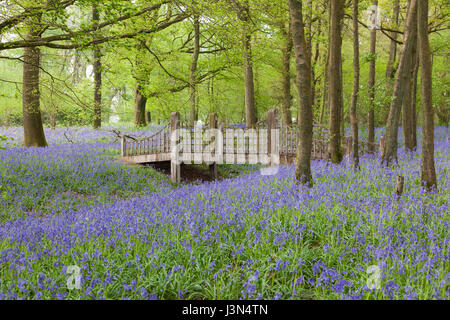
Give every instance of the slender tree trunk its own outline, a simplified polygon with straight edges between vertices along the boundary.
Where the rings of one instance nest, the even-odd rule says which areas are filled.
[[[322,94],[322,102],[319,122],[321,126],[320,131],[320,135],[322,138],[322,134],[324,122],[325,110],[328,109],[328,81],[329,83],[328,75],[328,71],[330,52],[330,47],[328,44],[324,53],[323,58],[323,64],[324,70]],[[329,27],[330,27],[329,23],[331,19],[330,15],[331,13],[331,5],[330,0],[326,0],[325,5],[327,9],[328,15],[328,19],[325,20],[325,24],[324,28],[325,30],[325,34],[329,34]]]
[[[397,40],[397,32],[391,32],[390,35],[392,39],[390,43],[388,63],[387,62],[386,72],[387,86],[388,92],[392,92],[392,87],[395,76],[395,65],[397,53],[397,44],[395,40]],[[393,20],[395,25],[392,27],[397,27],[399,18],[400,6],[400,0],[395,0],[393,8]]]
[[[190,91],[190,113],[189,117],[190,125],[194,127],[194,124],[197,119],[197,68],[200,49],[200,27],[199,16],[197,13],[194,17],[194,36],[193,51],[192,60],[190,68],[190,79],[189,83]]]
[[[74,52],[73,72],[72,79],[72,84],[75,85],[79,83],[81,76],[80,71],[81,67],[80,54],[79,50],[75,49]]]
[[[243,24],[243,54],[244,76],[245,96],[246,124],[247,128],[252,127],[256,124],[257,120],[256,106],[255,101],[255,91],[253,70],[253,66],[251,46],[251,36],[249,28],[250,12],[248,1],[246,0],[243,6],[240,7],[237,12],[238,17]]]
[[[248,33],[247,27],[245,27],[246,31],[244,33],[244,71],[245,93],[246,119],[246,127],[252,127],[256,124],[257,120],[256,116],[255,93],[254,83],[253,68],[252,56],[251,51],[251,37]]]
[[[369,69],[369,81],[368,85],[369,95],[369,103],[368,126],[368,152],[374,152],[375,128],[375,115],[374,111],[375,107],[374,103],[375,97],[375,87],[376,65],[376,43],[377,29],[376,22],[377,24],[378,6],[378,0],[373,0],[372,6],[376,12],[372,12],[373,18],[371,27],[370,44],[370,53],[371,57]]]
[[[312,55],[312,0],[306,0],[306,7],[305,9],[306,15],[304,20],[305,34],[306,47],[308,59],[311,63]]]
[[[23,115],[24,137],[24,146],[29,147],[44,147],[48,145],[44,133],[40,108],[40,91],[39,87],[40,81],[40,68],[41,52],[38,47],[24,47],[23,68],[23,78],[22,99]],[[33,23],[39,23],[41,19],[40,14],[35,18],[30,20],[29,26],[30,30],[26,36],[26,39],[31,40],[35,39],[39,37],[39,32],[32,29],[37,27]]]
[[[287,33],[283,25],[282,31],[286,39],[285,46],[282,51],[282,100],[283,120],[286,125],[291,125],[292,121],[291,108],[291,103],[292,99],[291,90],[290,65],[291,56],[293,45],[292,38],[291,27],[288,28],[289,31]]]
[[[418,40],[417,35],[417,26],[416,24],[412,31],[411,29],[413,43],[412,47],[411,60],[411,65],[412,67],[410,71],[411,75],[409,78],[405,88],[405,93],[403,102],[402,127],[405,140],[405,150],[411,151],[415,149],[413,136],[414,132],[413,127],[415,124],[412,122],[414,121],[415,107],[413,104],[415,100],[417,85],[414,80],[414,76],[417,75],[416,70],[417,54],[418,56],[417,47]]]
[[[402,104],[405,92],[405,88],[408,82],[410,76],[411,60],[412,49],[414,38],[413,29],[414,31],[414,24],[417,24],[417,0],[411,0],[408,11],[403,45],[400,57],[399,67],[396,76],[393,97],[386,126],[385,147],[383,148],[382,163],[389,165],[393,159],[397,159],[398,131],[398,127]]]
[[[320,42],[316,40],[315,47],[315,52],[314,57],[311,61],[311,77],[312,85],[312,105],[314,106],[319,105],[319,99],[316,99],[317,94],[316,85],[316,81],[320,80],[319,79],[319,78],[320,77],[316,78],[315,71],[315,66],[316,66],[320,56]],[[319,18],[318,22],[318,26],[317,37],[321,36],[321,21]]]
[[[412,100],[413,83],[412,78],[408,79],[408,83],[406,84],[404,97],[403,100],[402,113],[401,117],[403,134],[404,136],[405,150],[412,151],[412,146],[411,148],[412,143],[411,138],[412,140],[412,132],[411,121],[412,116],[411,111],[412,103],[411,98]]]
[[[328,107],[328,74],[329,54],[330,53],[329,48],[329,46],[324,54],[324,73],[323,82],[322,103],[320,116],[320,120],[319,121],[320,125],[323,125],[325,111]]]
[[[135,90],[135,115],[134,122],[136,127],[142,127],[146,126],[147,122],[146,121],[146,116],[145,112],[147,99],[144,95],[143,97],[141,90],[143,89],[138,84]]]
[[[94,115],[93,128],[97,129],[101,127],[102,110],[102,96],[101,92],[102,86],[102,77],[101,52],[99,47],[95,47],[93,57],[94,57],[93,68],[95,89],[94,96]],[[93,5],[92,16],[94,27],[95,29],[98,24],[99,20],[99,14],[97,5]]]
[[[339,71],[340,73],[340,77],[341,81],[340,86],[340,97],[341,101],[340,118],[340,129],[341,143],[344,144],[345,142],[345,116],[344,112],[343,95],[343,87],[342,78],[343,80],[342,62],[341,62]]]
[[[341,37],[342,23],[344,12],[344,0],[331,0],[330,31],[329,43],[330,51],[328,70],[329,83],[328,90],[328,102],[330,110],[329,129],[330,138],[329,149],[329,157],[333,163],[338,163],[342,160],[341,139],[340,125],[342,105],[342,89],[341,66],[342,60],[341,53],[342,39]]]
[[[421,95],[423,127],[422,149],[421,166],[421,181],[427,190],[431,190],[437,186],[434,158],[434,113],[432,101],[432,65],[428,34],[428,0],[420,0],[418,7],[418,33],[421,76]]]
[[[358,15],[359,11],[358,4],[358,0],[353,0],[353,36],[354,44],[353,42],[354,50],[354,77],[352,98],[351,102],[350,117],[352,127],[353,139],[352,153],[353,155],[353,165],[356,171],[359,167],[358,132],[357,105],[359,90],[360,75],[359,54],[359,36]]]
[[[412,129],[412,146],[411,144],[412,149],[410,150],[415,150],[417,147],[417,113],[416,109],[417,99],[418,74],[419,66],[420,59],[419,58],[419,53],[417,49],[416,54],[416,58],[414,62],[413,81],[413,85],[412,102],[411,106],[412,124],[411,123]]]
[[[311,168],[310,167],[312,146],[313,128],[313,116],[311,96],[311,66],[308,57],[307,47],[305,39],[304,26],[302,12],[302,3],[298,0],[289,0],[289,5],[291,25],[296,63],[297,80],[299,104],[299,136],[297,156],[295,161],[296,179],[302,183],[311,186],[312,182]]]
[[[395,77],[396,70],[397,50],[397,42],[395,41],[398,37],[398,32],[391,32],[390,35],[392,39],[390,43],[388,63],[387,64],[385,78],[386,76],[386,92],[389,96],[392,94]],[[399,22],[400,4],[400,0],[395,0],[393,6],[393,14],[392,19],[394,23],[393,28],[398,28]],[[384,107],[386,111],[383,112],[383,120],[384,124],[387,120],[387,118],[389,107],[389,102]]]

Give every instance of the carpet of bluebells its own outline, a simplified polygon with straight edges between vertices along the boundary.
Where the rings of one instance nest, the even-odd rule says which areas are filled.
[[[378,154],[361,158],[361,170],[355,173],[347,160],[338,166],[320,160],[312,163],[314,186],[310,190],[295,183],[293,167],[282,166],[277,174],[272,176],[261,175],[258,170],[214,182],[174,185],[162,174],[152,169],[124,165],[118,162],[119,144],[109,130],[95,131],[85,128],[46,130],[49,148],[24,148],[19,146],[23,135],[22,128],[0,128],[0,136],[6,136],[5,149],[0,151],[0,299],[450,299],[449,234],[449,133],[446,128],[436,128],[435,157],[439,188],[431,193],[425,193],[420,186],[420,152],[405,153],[400,142],[398,164],[390,168],[381,168]],[[74,265],[81,267],[81,288],[68,289],[68,268]],[[395,194],[395,180],[401,173],[405,178],[405,191],[400,199]],[[376,265],[380,271],[379,288],[369,286],[372,274],[367,270]],[[133,135],[149,135],[156,128],[134,131]]]

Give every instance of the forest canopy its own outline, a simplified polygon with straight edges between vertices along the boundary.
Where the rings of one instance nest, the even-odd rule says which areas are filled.
[[[94,111],[94,50],[100,51],[102,80],[101,93],[102,122],[118,119],[127,122],[134,122],[134,100],[137,89],[147,99],[146,107],[153,121],[166,121],[172,111],[180,111],[183,118],[189,118],[191,92],[189,86],[195,43],[195,25],[199,25],[195,108],[199,118],[205,120],[210,112],[217,112],[220,118],[231,123],[242,123],[245,119],[245,102],[242,35],[244,22],[238,17],[237,5],[244,5],[244,1],[89,1],[3,1],[0,10],[0,125],[20,125],[22,121],[22,74],[24,46],[37,43],[26,38],[27,19],[32,21],[39,15],[41,51],[40,81],[42,117],[45,125],[91,125]],[[283,108],[283,53],[286,49],[289,20],[287,1],[258,1],[248,1],[248,32],[251,37],[251,59],[253,70],[255,106],[258,118],[263,118],[270,108]],[[368,24],[372,1],[359,1],[360,39],[360,71],[361,75],[358,114],[362,125],[368,121],[370,62],[376,60],[374,91],[375,123],[378,127],[386,122],[391,95],[386,74],[390,61],[390,48],[393,38],[397,43],[397,53],[402,42],[408,1],[399,1],[398,24],[394,16],[394,0],[384,0],[378,2],[379,12],[379,27],[375,55],[370,52],[370,31]],[[449,7],[443,1],[430,1],[430,42],[433,65],[433,98],[438,124],[449,125],[448,27]],[[321,109],[326,107],[324,87],[328,37],[328,1],[304,1],[305,25],[312,58],[314,119],[327,124],[328,113]],[[351,5],[346,5],[342,31],[342,45],[344,121],[348,122],[353,83],[352,12]],[[296,86],[292,85],[292,100],[289,104],[292,118],[296,120]],[[96,3],[99,15],[98,32],[92,20],[92,7]],[[294,60],[290,58],[289,81],[295,82]],[[417,106],[420,113],[420,95],[417,94]],[[393,64],[394,70],[398,62],[398,53]]]

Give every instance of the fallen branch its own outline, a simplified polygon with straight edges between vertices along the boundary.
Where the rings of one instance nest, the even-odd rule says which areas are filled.
[[[128,138],[135,141],[139,141],[138,140],[137,138],[130,135],[123,134],[120,130],[113,129],[108,131],[116,135],[115,142],[119,141],[123,137]]]
[[[74,143],[72,139],[67,136],[67,132],[64,132],[63,134],[65,138],[66,138],[68,142],[73,144]]]

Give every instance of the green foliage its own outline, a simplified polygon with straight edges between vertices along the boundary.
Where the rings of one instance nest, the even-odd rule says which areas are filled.
[[[151,111],[153,121],[167,122],[171,112],[179,111],[185,120],[189,113],[189,82],[193,43],[193,19],[188,18],[156,33],[138,33],[143,29],[155,27],[182,12],[174,4],[164,4],[157,10],[119,21],[117,17],[131,17],[142,9],[158,1],[104,1],[99,4],[100,22],[112,22],[96,34],[102,36],[137,33],[135,38],[118,39],[100,44],[102,63],[102,121],[109,122],[111,116],[119,116],[122,123],[131,123],[134,118],[134,93],[138,83],[147,99],[147,110]],[[80,47],[74,50],[60,50],[42,47],[41,98],[41,109],[45,126],[92,125],[94,81],[91,74],[93,47],[87,44],[93,39],[91,15],[93,0],[77,0],[71,7],[43,10],[43,21],[52,26],[42,36],[55,36],[70,30],[75,34],[70,43]],[[230,123],[243,122],[245,117],[242,37],[245,24],[239,18],[240,11],[229,1],[182,1],[185,12],[200,12],[201,52],[197,69],[197,105],[200,119],[205,121],[210,112],[216,112],[223,121]],[[268,109],[281,107],[282,50],[287,39],[282,27],[288,25],[287,1],[254,0],[249,2],[251,22],[248,26],[251,36],[252,55],[257,113],[259,119],[264,118]],[[388,89],[385,73],[389,51],[390,39],[377,31],[377,53],[370,55],[370,30],[360,27],[361,71],[361,89],[357,117],[363,122],[367,121],[368,101],[367,81],[370,61],[376,61],[376,80],[375,107],[376,125],[384,126],[392,94]],[[433,98],[437,122],[445,126],[449,120],[449,108],[448,41],[449,31],[444,28],[443,19],[449,11],[444,1],[434,1],[431,5],[430,24],[441,30],[430,34],[430,43],[433,56]],[[0,126],[22,126],[21,80],[22,64],[20,60],[22,49],[1,51],[9,59],[0,59]],[[318,1],[304,4],[304,21],[312,21],[312,53],[314,76],[314,109],[315,121],[320,117],[324,90],[323,84],[328,42],[328,15],[326,6]],[[352,31],[346,24],[343,30],[343,63],[345,118],[347,122],[353,82],[353,54]],[[406,1],[401,1],[400,23],[397,27],[392,21],[393,0],[379,0],[383,27],[403,29]],[[296,118],[298,101],[295,83],[294,59],[291,59],[292,115]],[[365,23],[372,1],[360,1],[360,19]],[[31,1],[17,1],[17,6],[31,6]],[[420,112],[420,94],[418,94],[418,112]],[[327,123],[327,109],[322,122]],[[17,31],[24,31],[24,27],[19,25]],[[397,60],[401,49],[397,46]],[[242,6],[245,2],[237,1]]]
[[[6,136],[2,135],[0,135],[0,149],[4,149],[3,150],[5,149],[4,144],[7,139]]]

